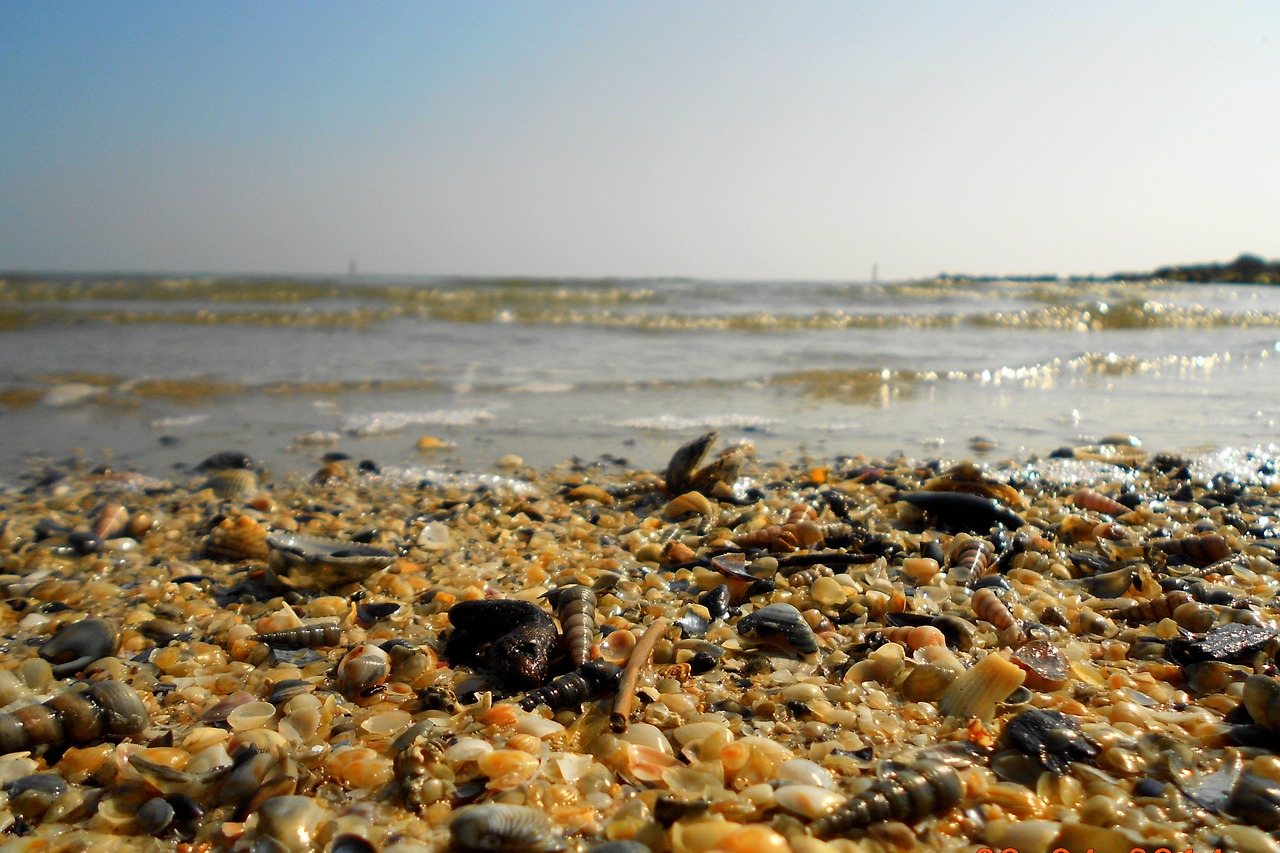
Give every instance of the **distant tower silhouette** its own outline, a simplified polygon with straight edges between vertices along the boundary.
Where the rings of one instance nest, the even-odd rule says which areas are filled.
[[[872,284],[876,284],[878,279],[878,263],[873,263],[870,281]]]
[[[352,278],[356,277],[357,273],[357,268],[356,261],[353,257],[349,262],[348,271],[348,277]]]

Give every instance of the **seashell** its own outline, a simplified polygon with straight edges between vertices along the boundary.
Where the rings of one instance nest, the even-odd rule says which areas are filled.
[[[259,560],[268,558],[269,548],[266,541],[267,533],[266,528],[248,516],[235,516],[222,520],[209,534],[204,541],[203,549],[207,554],[236,560],[255,559]]]
[[[113,625],[101,619],[89,618],[63,626],[51,639],[40,645],[38,655],[53,664],[52,671],[55,678],[63,678],[81,671],[96,660],[113,655],[119,643],[118,632]]]
[[[1175,590],[1148,601],[1118,610],[1110,614],[1112,618],[1135,623],[1154,623],[1166,618],[1172,618],[1174,611],[1184,604],[1192,602],[1193,598],[1189,592],[1179,590]]]
[[[1280,732],[1280,680],[1261,674],[1252,674],[1244,682],[1243,705],[1255,723]]]
[[[998,653],[988,655],[952,682],[939,701],[939,710],[948,715],[961,718],[976,717],[982,720],[991,719],[995,713],[996,705],[1009,697],[1025,680],[1025,672]]]
[[[128,529],[130,520],[130,514],[127,508],[118,503],[108,502],[98,510],[92,526],[92,532],[100,540],[108,540],[117,537]]]
[[[456,810],[450,823],[451,849],[459,851],[503,851],[507,853],[549,853],[566,849],[567,844],[563,838],[555,834],[544,811],[528,807],[501,803],[466,805]]]
[[[911,767],[902,769],[874,783],[865,791],[828,814],[813,821],[809,828],[812,835],[822,839],[845,834],[854,829],[863,829],[879,822],[893,820],[910,824],[930,815],[947,811],[960,804],[965,786],[954,769],[940,762],[923,761]]]
[[[720,584],[699,595],[696,602],[706,609],[708,616],[712,621],[727,620],[730,615],[730,600],[731,596],[729,588],[726,584]]]
[[[174,820],[176,813],[174,808],[164,797],[154,797],[139,807],[136,816],[139,829],[146,834],[155,836],[161,834]]]
[[[818,639],[800,612],[793,605],[785,603],[770,604],[740,618],[737,623],[737,630],[740,635],[749,637],[753,636],[763,640],[778,640],[802,655],[815,654],[818,650]]]
[[[1091,595],[1101,598],[1118,598],[1127,594],[1131,586],[1138,582],[1138,572],[1131,567],[1118,570],[1094,575],[1084,578],[1081,582]]]
[[[801,785],[783,785],[773,793],[774,802],[791,812],[810,821],[832,812],[848,798],[844,795],[816,785]]]
[[[995,555],[995,548],[988,540],[961,533],[955,537],[949,558],[948,578],[957,583],[969,583],[988,574]]]
[[[575,671],[554,679],[546,685],[528,693],[519,703],[522,710],[531,711],[544,703],[553,711],[575,708],[585,703],[610,694],[616,691],[621,675],[621,667],[607,661],[595,661],[584,665]]]
[[[1013,628],[1016,623],[1006,604],[989,588],[984,587],[974,591],[970,600],[971,607],[975,615],[993,625],[999,630],[1003,631]]]
[[[665,476],[665,485],[667,493],[671,495],[679,495],[688,491],[693,485],[695,471],[707,452],[718,438],[718,432],[712,431],[702,435],[678,448],[669,460]]]
[[[1158,540],[1153,543],[1154,547],[1172,557],[1180,557],[1190,564],[1197,566],[1206,566],[1232,556],[1231,544],[1222,535],[1209,533],[1198,536]]]
[[[218,498],[238,503],[246,501],[258,491],[259,486],[258,477],[253,471],[241,468],[222,470],[213,474],[204,484],[204,488],[210,489]]]
[[[313,798],[294,795],[284,795],[268,798],[259,805],[257,811],[256,835],[264,849],[270,849],[284,853],[305,853],[319,848],[319,832],[327,817],[326,811]]]
[[[937,664],[923,664],[913,668],[899,686],[899,692],[907,701],[935,701],[941,698],[951,684],[957,678],[957,673],[951,668]]]
[[[55,773],[38,773],[25,776],[15,780],[7,785],[8,807],[15,815],[29,822],[38,822],[54,803],[67,792],[68,788],[62,777]]]
[[[1082,487],[1071,496],[1071,503],[1080,508],[1115,516],[1122,516],[1129,512],[1129,508],[1111,498],[1092,489]]]
[[[336,678],[336,686],[343,695],[353,699],[365,694],[385,681],[390,673],[391,665],[388,653],[375,644],[363,643],[350,649],[338,664]]]
[[[380,788],[392,780],[394,774],[392,762],[372,748],[361,746],[349,746],[333,750],[325,764],[326,769],[343,787],[349,790]]]
[[[802,758],[793,758],[782,762],[775,770],[775,778],[822,788],[834,788],[834,779],[829,771],[813,761]]]
[[[942,491],[967,493],[999,501],[1011,507],[1021,509],[1027,507],[1026,499],[1016,490],[1010,486],[987,478],[977,464],[967,460],[961,462],[942,474],[926,482],[923,487],[925,491]]]
[[[227,716],[227,723],[235,731],[241,731],[260,728],[266,725],[275,717],[276,707],[267,701],[253,701],[237,706]]]
[[[574,585],[547,592],[546,597],[556,609],[561,623],[564,642],[567,647],[570,665],[581,668],[591,660],[592,645],[595,629],[596,596],[588,586]]]
[[[666,505],[663,511],[664,516],[669,519],[676,519],[691,514],[708,516],[717,510],[706,496],[699,492],[689,491],[674,498]]]
[[[1051,692],[1059,690],[1066,686],[1070,672],[1069,665],[1063,652],[1048,641],[1033,641],[1018,647],[1011,656],[1011,661],[1026,672],[1024,686],[1031,690]]]
[[[986,533],[992,526],[1001,525],[1014,531],[1027,523],[1021,516],[992,499],[961,492],[936,492],[925,491],[902,494],[898,499],[914,506],[932,516],[940,527],[953,530],[963,530],[972,533]]]
[[[730,552],[714,556],[710,561],[711,568],[726,579],[725,585],[731,603],[740,604],[754,596],[774,589],[774,581],[757,577],[747,570],[747,556],[739,552]]]
[[[269,548],[269,576],[277,583],[288,588],[318,590],[332,590],[349,584],[362,582],[374,573],[390,566],[396,559],[396,554],[374,546],[283,531],[273,531],[266,536],[266,543]]]
[[[904,625],[899,627],[891,628],[878,632],[879,636],[885,641],[898,643],[914,651],[930,646],[944,646],[948,643],[945,635],[938,627],[923,625]]]
[[[158,618],[148,621],[139,627],[140,632],[159,646],[165,646],[174,642],[191,640],[191,630],[184,625],[170,619]]]
[[[683,636],[689,638],[703,638],[711,624],[711,620],[702,615],[693,608],[686,606],[678,616],[673,619],[673,624],[679,627]]]
[[[265,470],[262,464],[243,452],[226,450],[215,453],[204,459],[194,469],[199,472],[216,472],[231,469],[243,469],[262,473],[265,477]]]
[[[1074,719],[1058,711],[1038,709],[1033,709],[1019,713],[1006,724],[1002,736],[1003,741],[1021,753],[1034,759],[1045,769],[1059,776],[1065,774],[1072,762],[1090,760],[1097,757],[1100,751],[1098,745],[1085,736]]]
[[[291,649],[314,648],[341,645],[343,633],[340,624],[336,622],[327,622],[323,623],[315,623],[292,629],[255,634],[251,638],[277,648]]]
[[[57,694],[46,703],[22,707],[8,713],[0,713],[0,754],[32,750],[43,745],[59,746],[67,744],[90,743],[106,736],[123,737],[140,733],[150,721],[147,711],[136,691],[122,682],[106,680],[91,683],[85,690],[72,689]]]
[[[1273,831],[1280,828],[1280,781],[1246,771],[1240,778],[1230,796],[1228,808],[1233,813],[1242,817],[1264,830]]]
[[[600,646],[601,657],[606,661],[620,665],[625,665],[631,654],[637,642],[637,636],[630,630],[615,630],[606,635]]]
[[[325,830],[331,837],[327,853],[379,853],[382,833],[382,828],[373,824],[368,817],[360,814],[352,813],[337,817]]]

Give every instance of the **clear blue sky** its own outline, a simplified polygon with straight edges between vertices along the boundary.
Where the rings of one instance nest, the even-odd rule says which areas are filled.
[[[1280,250],[1280,3],[1270,2],[780,2],[88,2],[0,0],[0,269],[343,273],[352,257],[366,273],[860,279],[878,262],[881,278],[921,277],[943,272],[1096,274]]]

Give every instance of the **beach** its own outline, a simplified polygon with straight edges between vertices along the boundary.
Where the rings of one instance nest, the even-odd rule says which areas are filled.
[[[119,468],[64,472],[4,493],[0,549],[8,655],[0,677],[9,849],[556,850],[826,850],[1139,849],[1156,837],[1172,849],[1272,849],[1280,775],[1271,751],[1276,694],[1276,459],[1251,453],[1186,457],[1120,444],[1087,445],[1010,468],[864,455],[799,465],[766,460],[709,432],[673,449],[668,464],[650,470],[601,461],[534,469],[511,461],[503,473],[403,474],[332,460],[304,476],[275,477],[247,454],[219,453],[171,480]]]
[[[6,653],[0,679],[4,849],[707,851],[1278,849],[1280,766],[1275,759],[1279,479],[1264,393],[1275,367],[1276,298],[1269,289],[1102,283],[932,283],[913,286],[687,283],[291,283],[245,296],[233,284],[132,280],[6,285],[5,482],[0,494],[0,582]]]

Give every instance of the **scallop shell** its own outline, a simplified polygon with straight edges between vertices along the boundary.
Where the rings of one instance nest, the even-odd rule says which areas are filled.
[[[450,825],[452,849],[460,851],[505,851],[509,853],[550,853],[566,849],[565,839],[554,834],[545,812],[530,807],[500,803],[486,803],[465,806],[456,810]]]
[[[212,475],[205,483],[205,488],[211,489],[217,497],[234,502],[242,502],[247,500],[257,492],[259,484],[257,475],[251,470],[239,468],[220,471]]]
[[[903,698],[909,701],[937,701],[957,678],[956,672],[948,667],[933,663],[916,666],[899,685],[899,691]]]
[[[374,573],[390,566],[397,559],[394,553],[374,546],[283,531],[273,531],[265,536],[265,543],[269,548],[269,575],[280,586],[297,589],[328,590],[363,581]]]
[[[996,705],[1009,697],[1025,681],[1026,673],[997,652],[989,655],[957,678],[944,693],[939,702],[939,709],[946,715],[962,718],[975,717],[986,721],[994,717]]]

